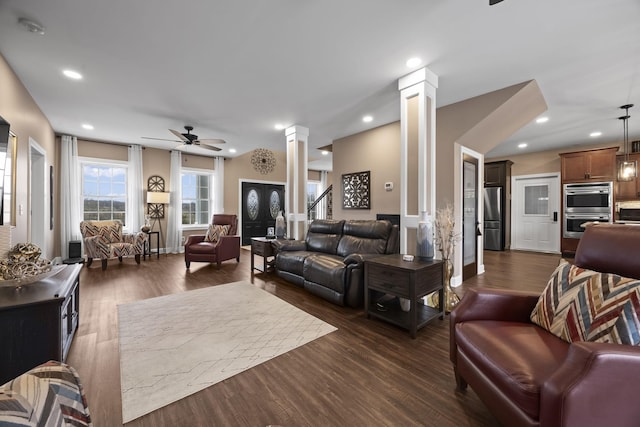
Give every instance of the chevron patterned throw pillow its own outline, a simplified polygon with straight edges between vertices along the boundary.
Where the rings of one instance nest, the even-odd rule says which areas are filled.
[[[640,345],[640,280],[622,277],[614,274],[604,273],[583,269],[561,260],[531,314],[531,321],[567,342],[582,341],[601,342],[632,345]]]
[[[229,225],[224,225],[210,224],[204,239],[204,241],[208,242],[217,243],[221,237],[227,235],[229,230]]]

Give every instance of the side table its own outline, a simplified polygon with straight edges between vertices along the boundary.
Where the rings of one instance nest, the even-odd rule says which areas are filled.
[[[394,254],[373,258],[365,261],[365,311],[368,319],[372,316],[386,321],[409,330],[411,337],[415,339],[417,330],[436,317],[444,320],[443,262],[439,260],[427,261],[416,259],[410,262],[402,260],[402,255]],[[435,291],[439,291],[439,305],[438,309],[427,306],[423,302],[421,298]],[[410,307],[408,312],[401,310],[398,300],[388,296],[404,298],[410,300]]]
[[[251,240],[251,271],[253,272],[254,269],[262,272],[266,272],[268,268],[269,262],[268,257],[275,257],[276,253],[274,248],[271,243],[275,239],[268,239],[264,237],[252,237]],[[263,259],[263,266],[262,270],[256,267],[255,268],[254,257],[256,255],[260,255]]]
[[[148,235],[148,239],[146,240],[144,249],[143,254],[143,260],[145,260],[148,255],[150,259],[152,255],[151,248],[151,236],[155,235],[156,239],[156,249],[155,253],[157,254],[157,258],[159,259],[160,251],[159,242],[160,236],[159,238],[160,232],[158,231],[147,231],[149,232],[144,232]]]

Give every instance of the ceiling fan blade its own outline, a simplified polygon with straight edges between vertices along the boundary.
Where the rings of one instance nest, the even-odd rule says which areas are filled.
[[[196,145],[202,148],[214,151],[221,151],[221,148],[216,147],[204,144],[199,144],[200,141],[196,141],[194,145]]]
[[[181,141],[169,139],[158,138],[148,137],[144,137],[143,135],[142,139],[155,140],[165,141],[178,142],[183,142]]]
[[[226,142],[225,140],[221,139],[200,139],[196,142],[206,144],[225,144]]]
[[[171,129],[168,130],[175,135],[182,141],[188,142],[189,141],[183,134],[178,131]]]
[[[504,0],[489,0],[489,5],[494,5]]]

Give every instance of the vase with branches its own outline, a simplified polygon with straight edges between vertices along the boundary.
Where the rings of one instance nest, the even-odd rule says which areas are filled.
[[[453,267],[452,260],[456,244],[460,239],[460,234],[455,231],[455,220],[452,206],[448,204],[443,208],[437,209],[435,219],[435,242],[441,254],[444,265],[444,287],[445,311],[449,312],[459,303],[460,299],[451,287],[450,283],[453,272]]]

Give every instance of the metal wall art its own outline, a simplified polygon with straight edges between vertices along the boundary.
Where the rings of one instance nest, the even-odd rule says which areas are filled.
[[[272,172],[275,168],[276,164],[276,160],[273,152],[267,149],[259,148],[253,151],[251,158],[251,163],[254,169],[264,175]]]
[[[366,172],[361,172],[346,174],[342,175],[343,207],[345,209],[370,209],[370,171],[364,171]]]

